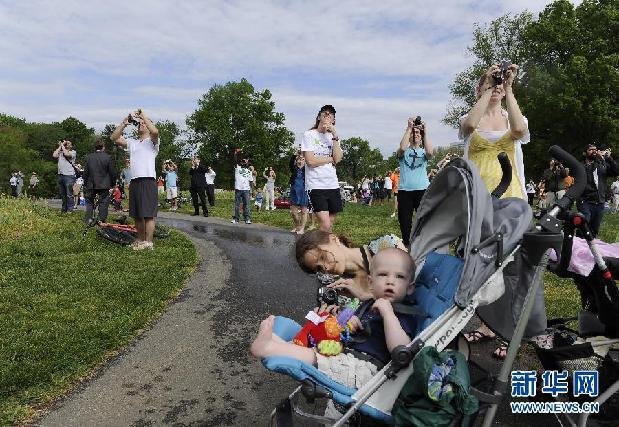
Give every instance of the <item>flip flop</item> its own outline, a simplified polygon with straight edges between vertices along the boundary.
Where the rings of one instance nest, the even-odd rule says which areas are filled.
[[[505,360],[507,352],[508,347],[508,343],[502,340],[500,340],[500,345],[493,351],[492,356],[494,358],[500,360]]]
[[[464,339],[470,344],[476,344],[496,339],[496,335],[489,335],[485,334],[478,330],[474,330],[474,331],[467,333],[464,334]]]

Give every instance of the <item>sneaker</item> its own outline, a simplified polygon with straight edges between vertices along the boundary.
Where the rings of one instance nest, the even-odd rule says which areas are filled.
[[[154,246],[152,242],[144,241],[142,241],[132,248],[132,249],[136,251],[147,250],[153,250],[154,248]]]
[[[251,220],[247,220],[246,219],[245,224],[252,224]]]
[[[137,240],[136,240],[128,246],[130,248],[128,249],[137,250],[136,248],[144,242]]]
[[[233,224],[235,224],[239,222],[235,219],[232,219],[231,222]]]

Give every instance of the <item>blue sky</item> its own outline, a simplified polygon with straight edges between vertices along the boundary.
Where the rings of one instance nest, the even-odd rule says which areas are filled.
[[[338,131],[342,137],[361,136],[388,156],[397,147],[409,115],[421,115],[427,121],[429,133],[436,145],[447,145],[457,139],[457,131],[440,123],[450,99],[448,87],[456,74],[472,62],[465,49],[472,41],[473,23],[486,23],[503,14],[528,10],[538,14],[549,1],[542,0],[504,1],[500,0],[388,1],[210,1],[122,1],[91,2],[63,0],[18,2],[0,0],[0,63],[3,71],[0,83],[0,111],[32,121],[59,121],[71,115],[100,131],[106,123],[117,123],[131,110],[141,106],[154,120],[172,120],[184,126],[185,118],[197,107],[197,101],[213,84],[246,78],[259,90],[271,89],[277,110],[286,114],[286,126],[298,135],[312,125],[316,112],[323,104],[332,103],[338,111]]]

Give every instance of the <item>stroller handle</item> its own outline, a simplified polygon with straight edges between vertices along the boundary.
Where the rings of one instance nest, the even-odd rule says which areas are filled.
[[[511,183],[512,175],[512,167],[508,155],[504,152],[502,152],[497,155],[497,158],[500,164],[502,172],[501,180],[497,186],[492,192],[491,194],[494,198],[499,199],[507,189]]]
[[[568,167],[574,178],[574,184],[570,187],[566,193],[556,204],[563,210],[568,210],[572,203],[578,199],[584,190],[587,181],[585,168],[583,164],[570,154],[557,145],[550,146],[549,152],[553,158],[558,160],[567,167]]]

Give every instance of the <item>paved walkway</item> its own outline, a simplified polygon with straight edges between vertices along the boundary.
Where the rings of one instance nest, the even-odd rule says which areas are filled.
[[[223,219],[195,217],[172,213],[161,213],[159,220],[187,233],[198,248],[202,259],[196,271],[180,295],[160,318],[131,345],[97,374],[51,408],[50,412],[34,424],[42,426],[268,426],[268,415],[277,402],[293,390],[295,382],[282,375],[269,373],[248,354],[248,347],[260,320],[270,313],[301,319],[315,299],[316,281],[297,267],[291,253],[295,238],[290,233],[262,225],[230,224]],[[513,417],[503,406],[494,425],[551,427],[557,424],[552,416]],[[498,367],[498,363],[488,358],[493,346],[489,343],[473,349],[482,365]]]

